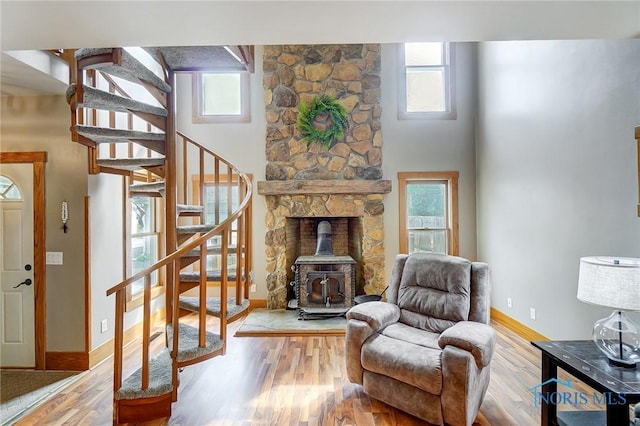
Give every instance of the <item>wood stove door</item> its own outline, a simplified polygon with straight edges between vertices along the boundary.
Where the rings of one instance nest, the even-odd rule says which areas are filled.
[[[306,282],[307,298],[308,305],[320,305],[343,304],[345,301],[345,280],[344,273],[339,271],[314,271],[308,273]]]

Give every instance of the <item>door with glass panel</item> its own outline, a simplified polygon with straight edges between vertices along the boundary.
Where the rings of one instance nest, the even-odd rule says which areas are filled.
[[[33,173],[31,164],[2,164],[0,179],[0,259],[1,282],[0,303],[0,367],[35,367],[35,333],[34,272],[33,268],[34,246]]]

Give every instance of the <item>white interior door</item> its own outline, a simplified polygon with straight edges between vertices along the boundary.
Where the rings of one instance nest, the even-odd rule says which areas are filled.
[[[0,305],[0,367],[35,367],[35,358],[34,288],[33,259],[34,242],[33,229],[33,172],[31,164],[1,164],[0,169],[0,239],[0,264],[1,282]]]

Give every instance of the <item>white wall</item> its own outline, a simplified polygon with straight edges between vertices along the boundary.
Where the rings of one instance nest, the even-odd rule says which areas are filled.
[[[474,136],[475,102],[475,43],[456,43],[456,71],[455,69],[457,120],[398,120],[398,57],[396,44],[384,44],[382,50],[382,100],[383,168],[384,178],[392,180],[393,191],[385,197],[385,240],[386,278],[390,277],[393,259],[399,252],[399,225],[398,172],[419,171],[459,171],[459,220],[460,256],[476,260],[475,149]]]
[[[124,242],[122,237],[123,233],[123,210],[122,177],[117,175],[103,174],[89,176],[90,215],[91,231],[90,239],[91,261],[91,350],[114,337],[115,294],[107,298],[106,291],[124,279],[123,272],[123,264]],[[101,333],[100,323],[103,319],[107,319],[107,333]]]
[[[579,258],[587,255],[640,256],[640,218],[636,216],[637,190],[637,171],[634,127],[640,124],[640,40],[598,41],[483,42],[479,49],[479,102],[477,140],[478,200],[478,256],[492,266],[494,307],[552,339],[590,338],[592,322],[610,312],[606,309],[584,304],[576,299]],[[529,307],[537,309],[537,321],[529,320]],[[506,308],[506,297],[513,298],[513,309]]]

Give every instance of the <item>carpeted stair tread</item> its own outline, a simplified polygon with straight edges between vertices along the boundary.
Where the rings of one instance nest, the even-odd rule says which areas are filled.
[[[239,61],[223,46],[179,46],[175,47],[145,47],[144,49],[154,57],[159,49],[167,65],[172,71],[182,71],[203,70],[210,71],[223,70],[228,72],[233,70],[240,71],[246,71],[246,66]]]
[[[217,226],[213,224],[200,224],[196,225],[185,225],[177,227],[177,233],[178,235],[182,234],[205,233],[211,230]]]
[[[195,213],[199,213],[203,211],[204,210],[204,206],[191,205],[181,204],[177,204],[176,207],[176,211],[179,213],[186,212]]]
[[[132,171],[138,170],[143,167],[149,167],[160,166],[164,165],[164,158],[160,157],[154,157],[152,158],[143,158],[121,159],[100,159],[96,160],[96,164],[100,166],[105,167],[116,169]]]
[[[208,331],[206,333],[206,342],[205,347],[199,347],[198,329],[185,324],[179,324],[178,351],[176,358],[178,362],[185,362],[199,358],[221,349],[224,344],[220,336]],[[172,347],[173,339],[173,327],[170,323],[167,327],[168,340],[170,349]]]
[[[83,84],[83,101],[78,105],[93,108],[128,113],[132,111],[147,113],[163,117],[167,117],[167,110],[161,107],[153,106],[146,103],[123,97],[90,87]],[[69,103],[74,96],[76,91],[76,85],[72,84],[67,88],[66,96]]]
[[[142,140],[158,142],[163,146],[165,141],[165,134],[122,129],[118,129],[78,125],[76,127],[78,134],[88,138],[98,143],[124,143],[135,142],[138,140]]]
[[[247,299],[242,300],[240,305],[237,305],[235,297],[227,297],[227,318],[232,318],[243,312],[248,311],[250,303]],[[179,301],[179,305],[182,309],[194,312],[199,312],[199,297],[180,296]],[[219,318],[221,311],[221,305],[220,307],[221,297],[206,297],[206,311],[208,315],[211,315]]]
[[[142,369],[140,369],[124,380],[120,389],[116,391],[114,396],[116,400],[148,398],[155,397],[172,392],[172,361],[168,350],[165,349],[149,361],[149,387],[144,390],[141,389],[142,383]]]
[[[116,76],[135,83],[142,81],[148,83],[166,93],[171,92],[171,86],[164,81],[127,51],[121,48],[121,64],[119,65],[108,63],[99,64],[86,67],[100,70],[108,74]],[[76,50],[75,55],[76,60],[80,60],[86,58],[94,56],[113,53],[113,49],[109,48],[84,48]]]
[[[134,196],[138,193],[155,193],[164,194],[165,190],[165,182],[151,182],[147,183],[140,183],[134,184],[129,186],[129,191],[132,196]]]
[[[199,272],[180,272],[180,282],[199,282],[200,278]],[[207,281],[220,281],[222,277],[221,270],[208,270],[207,273]],[[233,269],[229,268],[227,272],[227,281],[236,281],[236,273],[235,268]]]
[[[207,255],[220,255],[222,251],[222,246],[220,245],[213,246],[207,247]],[[200,247],[194,248],[196,249],[191,250],[183,255],[182,257],[200,257]],[[237,249],[235,245],[228,247],[228,254],[235,254]]]

